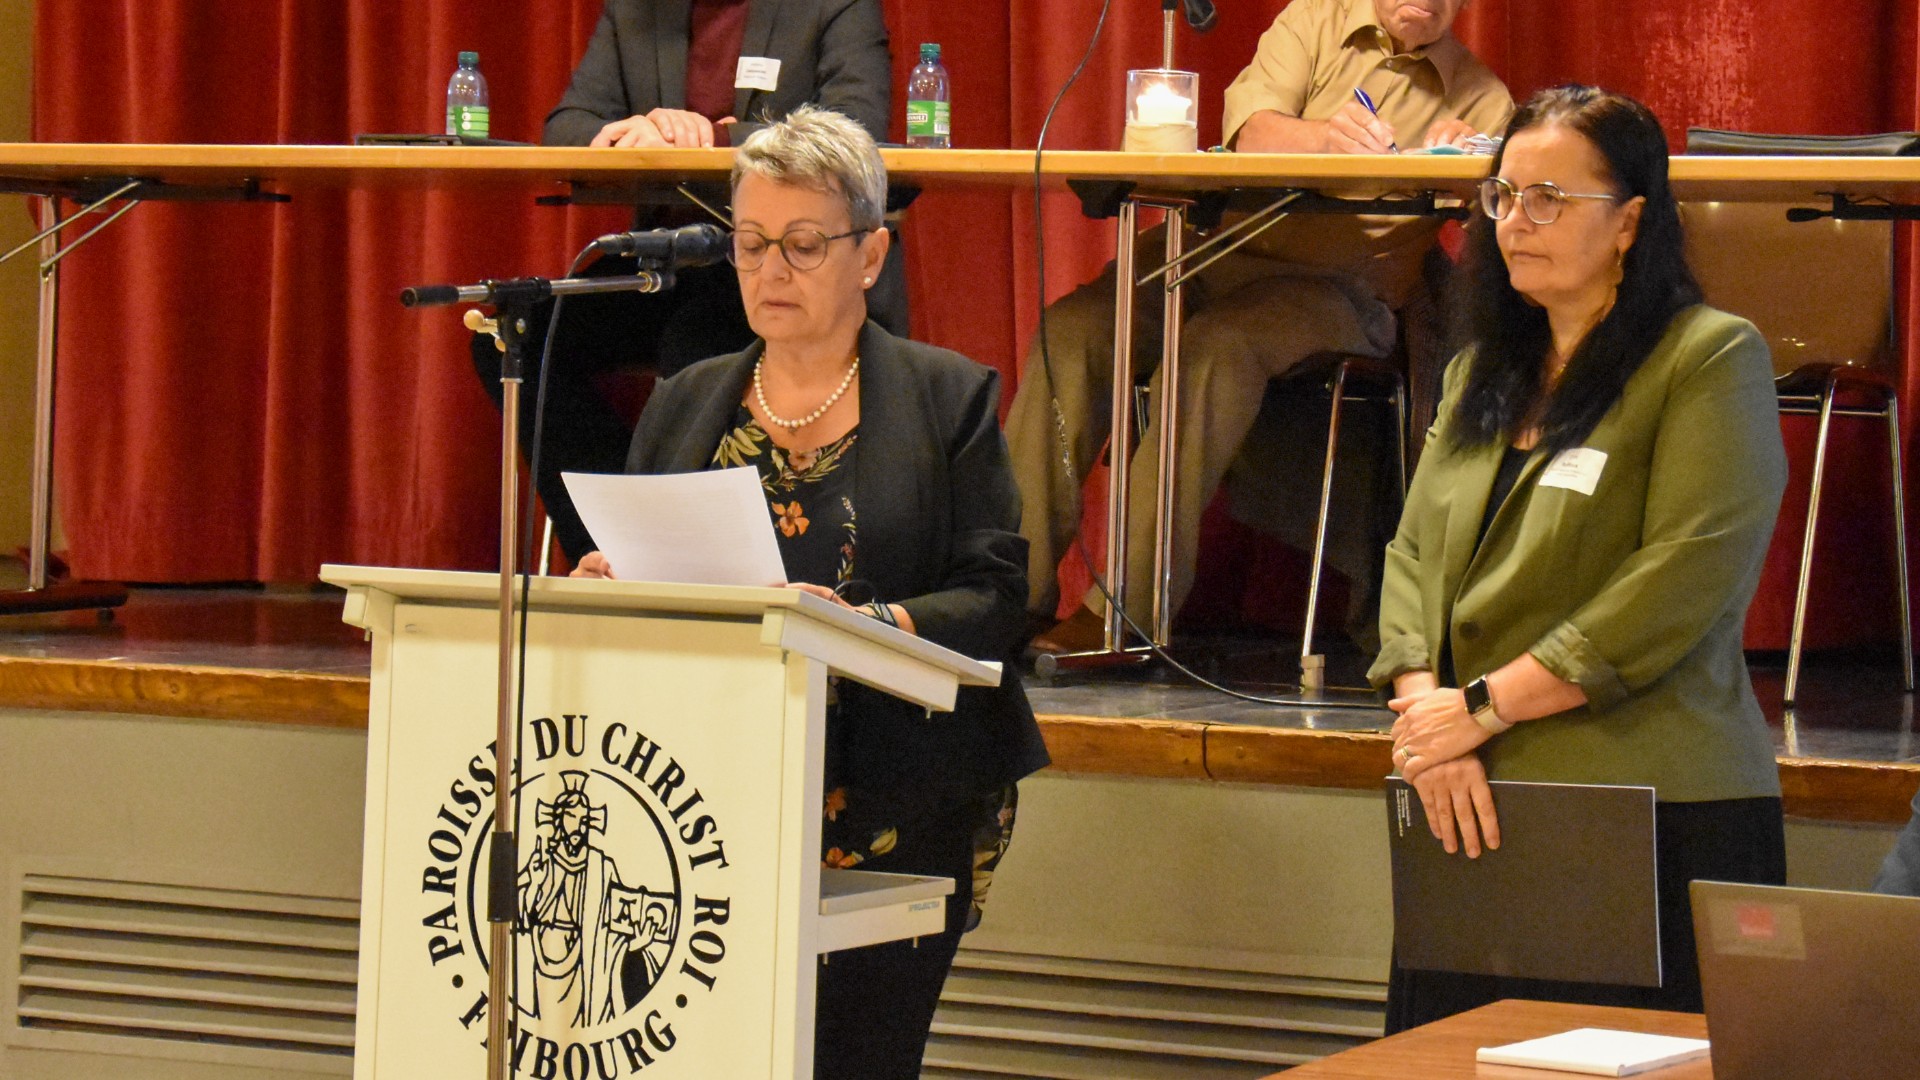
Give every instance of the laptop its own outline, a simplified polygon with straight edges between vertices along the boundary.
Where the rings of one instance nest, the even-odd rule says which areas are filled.
[[[1448,854],[1429,830],[1417,792],[1402,779],[1386,779],[1396,959],[1404,967],[1524,978],[1645,986],[1661,985],[1654,788],[1493,781],[1491,787],[1502,838],[1501,847],[1471,860],[1462,853]]]
[[[1695,881],[1690,885],[1714,1080],[1847,1080],[1920,1076],[1920,898],[1838,891]]]

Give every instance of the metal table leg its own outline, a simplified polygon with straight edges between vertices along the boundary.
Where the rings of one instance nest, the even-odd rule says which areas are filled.
[[[1180,277],[1169,277],[1163,300],[1164,321],[1160,400],[1158,404],[1158,460],[1154,570],[1152,585],[1152,636],[1154,644],[1164,648],[1170,640],[1173,615],[1170,592],[1173,567],[1173,532],[1180,383],[1179,358],[1183,312],[1183,288]],[[1182,261],[1186,212],[1184,205],[1169,205],[1166,210],[1165,266],[1179,266]]]
[[[1133,387],[1133,346],[1137,203],[1132,198],[1122,203],[1117,217],[1116,308],[1109,455],[1106,579],[1110,598],[1104,624],[1104,651],[1117,654],[1125,648],[1126,632],[1125,621],[1130,455],[1134,443],[1132,399]]]
[[[88,582],[48,583],[52,521],[52,456],[58,316],[59,261],[66,253],[59,247],[58,230],[63,224],[56,195],[41,197],[40,277],[31,488],[31,522],[27,589],[18,591],[0,591],[0,615],[98,608],[104,618],[128,599],[125,587],[116,583]]]

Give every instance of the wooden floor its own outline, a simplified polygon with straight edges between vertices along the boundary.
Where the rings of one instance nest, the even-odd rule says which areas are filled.
[[[370,647],[339,618],[341,594],[334,590],[238,588],[142,588],[106,622],[93,611],[0,617],[0,706],[198,716],[353,727],[365,723]],[[1365,658],[1350,649],[1331,653],[1330,681],[1339,688],[1307,701],[1283,681],[1293,676],[1297,644],[1248,636],[1223,635],[1184,643],[1178,653],[1204,672],[1242,691],[1293,703],[1267,704],[1238,700],[1194,684],[1159,666],[1028,679],[1029,691],[1059,768],[1074,771],[1359,789],[1374,788],[1388,770],[1387,713],[1359,688]],[[1803,669],[1800,707],[1781,710],[1778,658],[1755,657],[1754,681],[1775,738],[1790,814],[1838,820],[1901,822],[1920,779],[1920,745],[1911,696],[1901,692],[1895,656],[1811,656]]]

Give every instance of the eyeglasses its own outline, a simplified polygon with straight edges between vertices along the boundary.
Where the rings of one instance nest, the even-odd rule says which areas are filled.
[[[755,230],[737,230],[732,233],[728,261],[740,271],[754,271],[762,265],[770,248],[779,248],[782,256],[792,269],[802,272],[817,268],[826,261],[832,241],[861,236],[873,230],[857,229],[830,236],[815,229],[802,228],[790,230],[778,238],[771,238]]]
[[[1506,219],[1517,203],[1530,221],[1538,225],[1549,225],[1556,221],[1569,201],[1579,199],[1586,200],[1621,201],[1621,195],[1567,193],[1551,182],[1536,183],[1519,190],[1503,178],[1493,177],[1481,181],[1478,191],[1481,208],[1488,218],[1498,221]]]

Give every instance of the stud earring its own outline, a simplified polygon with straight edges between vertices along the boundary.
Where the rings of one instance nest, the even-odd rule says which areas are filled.
[[[869,277],[863,278],[863,284],[866,286],[871,286],[873,283],[873,278]]]

